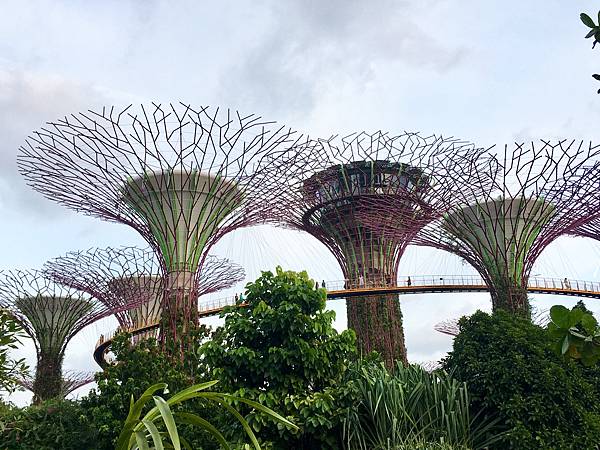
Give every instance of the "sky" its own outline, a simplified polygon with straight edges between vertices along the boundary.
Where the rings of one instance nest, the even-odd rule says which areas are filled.
[[[55,204],[28,188],[16,170],[16,152],[29,133],[67,114],[105,106],[123,107],[131,103],[174,102],[229,107],[275,120],[312,136],[325,137],[357,131],[419,131],[463,138],[485,147],[549,138],[600,141],[596,136],[600,107],[599,86],[590,76],[598,70],[600,51],[583,38],[587,31],[577,16],[584,10],[594,16],[598,2],[545,0],[489,2],[470,0],[276,1],[110,1],[71,1],[3,1],[0,21],[0,269],[38,268],[47,260],[72,250],[121,245],[145,245],[132,229],[83,216]],[[342,278],[339,266],[322,244],[300,232],[259,228],[235,231],[216,246],[213,252],[244,265],[249,281],[278,264],[290,269],[307,270],[314,279],[336,280]],[[439,360],[451,347],[451,339],[432,330],[435,322],[490,308],[489,295],[464,294],[406,295],[402,300],[410,361]],[[600,245],[583,238],[560,238],[541,255],[532,274],[593,280],[599,280]],[[474,270],[451,255],[428,249],[409,247],[401,262],[400,274],[469,274]],[[109,320],[89,326],[69,344],[64,369],[97,370],[90,354],[98,336],[116,325]],[[543,309],[555,303],[573,304],[576,300],[550,296],[533,296],[535,305]],[[338,301],[329,304],[336,312],[338,330],[346,327],[344,302]],[[29,341],[21,352],[34,364],[33,346]],[[20,405],[28,401],[28,394],[20,393],[12,399]],[[590,308],[600,313],[600,306],[588,301]]]

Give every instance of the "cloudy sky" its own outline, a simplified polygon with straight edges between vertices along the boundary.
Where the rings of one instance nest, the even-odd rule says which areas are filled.
[[[77,215],[46,200],[26,187],[16,170],[15,154],[27,135],[48,120],[102,105],[124,106],[131,103],[182,101],[196,105],[220,105],[258,114],[318,137],[363,130],[418,131],[465,138],[484,146],[549,138],[600,140],[595,136],[600,114],[600,97],[591,74],[598,71],[600,50],[593,51],[577,15],[584,10],[593,15],[598,2],[554,0],[483,2],[474,0],[272,1],[265,0],[204,2],[188,1],[3,1],[0,22],[0,269],[39,267],[48,259],[72,250],[144,242],[129,228]],[[342,275],[333,257],[319,243],[299,233],[257,228],[234,233],[218,245],[215,252],[245,265],[250,280],[279,263],[290,269],[307,269],[315,279],[339,279]],[[489,308],[489,298],[482,294],[408,296],[402,300],[410,360],[419,361],[438,359],[450,348],[451,340],[431,330],[434,322]],[[563,238],[548,248],[534,269],[533,274],[599,280],[600,246],[589,240]],[[471,269],[452,256],[430,250],[409,248],[401,264],[401,274],[441,274],[472,273]],[[90,353],[99,333],[111,329],[113,323],[101,323],[84,330],[69,347],[65,369],[96,370]],[[543,308],[560,301],[570,304],[575,300],[536,296],[535,304]],[[345,305],[340,301],[329,304],[338,312],[337,328],[345,328]],[[32,359],[32,345],[22,352]],[[22,393],[15,400],[23,403],[28,397]]]

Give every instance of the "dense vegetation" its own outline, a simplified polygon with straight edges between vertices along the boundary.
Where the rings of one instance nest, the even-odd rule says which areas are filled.
[[[453,350],[444,361],[444,367],[452,373],[455,378],[466,383],[472,399],[471,406],[484,414],[496,416],[507,432],[506,438],[494,448],[503,449],[595,449],[600,441],[600,400],[597,383],[600,367],[586,368],[573,361],[566,361],[555,351],[552,338],[547,331],[525,319],[499,311],[491,315],[481,312],[460,320],[460,334],[456,337]]]
[[[429,373],[417,366],[386,368],[376,353],[358,360],[352,331],[337,332],[332,326],[334,313],[325,309],[325,293],[305,274],[278,270],[266,273],[246,287],[244,304],[223,311],[224,324],[211,333],[201,327],[192,337],[194,351],[172,360],[153,338],[132,344],[131,336],[119,335],[111,346],[116,362],[97,376],[98,387],[80,401],[54,401],[21,409],[0,403],[0,450],[33,449],[78,449],[103,450],[133,447],[156,441],[189,443],[192,449],[245,448],[281,449],[421,449],[425,450],[506,449],[597,449],[600,438],[600,365],[586,355],[581,337],[590,331],[594,337],[598,326],[581,304],[573,310],[555,309],[548,330],[532,324],[529,320],[500,311],[491,315],[480,312],[460,321],[460,332],[448,357],[443,362],[444,371]],[[557,341],[566,339],[573,349],[563,352]]]

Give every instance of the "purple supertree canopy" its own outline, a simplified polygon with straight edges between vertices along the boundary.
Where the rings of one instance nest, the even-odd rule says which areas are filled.
[[[444,334],[449,335],[454,337],[458,335],[460,331],[459,323],[459,319],[448,319],[438,323],[434,325],[434,329],[439,332]]]
[[[275,219],[285,226],[308,232],[328,247],[338,260],[349,288],[396,285],[399,261],[406,247],[420,229],[446,212],[456,194],[483,170],[494,171],[485,150],[455,139],[445,139],[434,136],[424,137],[414,133],[406,133],[396,136],[381,132],[369,134],[363,132],[342,138],[334,137],[326,140],[308,141],[296,146],[285,162],[278,165],[282,173],[275,172],[273,178],[280,185],[279,206],[272,210]],[[396,359],[406,360],[400,310],[397,295],[377,298],[354,297],[346,301],[349,327],[356,331],[360,349],[365,352],[377,349],[391,367]]]
[[[160,263],[168,277],[166,289],[170,298],[163,311],[162,333],[177,343],[197,321],[196,273],[203,264],[209,250],[223,235],[241,227],[263,222],[274,204],[268,200],[277,194],[269,181],[271,168],[298,138],[292,130],[252,115],[206,107],[195,109],[185,104],[164,106],[153,104],[135,111],[131,106],[117,112],[114,108],[73,115],[49,124],[30,136],[18,155],[18,165],[28,184],[48,198],[75,210],[104,219],[129,225],[138,231],[156,252]]]
[[[274,173],[274,179],[281,184],[278,207],[270,211],[276,221],[290,228],[307,231],[327,246],[336,257],[347,280],[357,286],[360,275],[380,286],[396,283],[395,275],[400,258],[406,246],[422,227],[445,214],[456,194],[484,171],[494,171],[484,149],[475,148],[472,144],[454,139],[445,139],[434,136],[424,137],[410,132],[395,137],[380,131],[372,134],[359,133],[341,138],[335,137],[325,140],[309,141],[295,147],[287,162],[278,165],[284,173]],[[394,209],[382,209],[388,203],[394,203]],[[382,240],[386,242],[385,248],[380,248]],[[368,247],[371,252],[360,252]],[[471,194],[475,196],[480,192],[476,190]]]
[[[75,371],[69,370],[64,372],[63,370],[61,388],[61,393],[60,397],[64,398],[77,389],[87,384],[94,382],[95,378],[95,372]],[[24,388],[33,392],[35,381],[34,377],[29,374],[17,380],[17,382]]]
[[[461,257],[477,269],[490,288],[494,308],[503,308],[520,314],[529,315],[529,306],[526,293],[527,283],[532,266],[543,250],[560,235],[567,233],[590,220],[598,211],[599,205],[596,187],[600,171],[586,168],[599,156],[600,148],[578,142],[550,142],[542,141],[538,144],[516,144],[512,149],[507,145],[496,156],[499,167],[498,175],[494,177],[484,176],[475,178],[468,189],[458,191],[452,210],[442,218],[422,229],[413,242],[449,251]],[[481,194],[474,200],[470,192],[476,188]]]
[[[575,229],[569,233],[575,236],[586,237],[596,240],[600,240],[600,217],[596,217],[588,222],[583,224]]]
[[[154,104],[135,112],[130,106],[121,111],[110,109],[73,115],[48,125],[30,136],[18,154],[18,165],[28,184],[48,198],[75,210],[104,219],[127,224],[134,228],[150,243],[167,272],[182,270],[194,272],[214,243],[225,234],[237,228],[261,222],[270,203],[264,201],[276,193],[264,191],[261,181],[266,175],[254,170],[264,160],[274,161],[292,145],[295,134],[290,130],[252,115],[243,116],[236,112],[205,107],[196,110],[186,104],[164,107]],[[270,167],[261,166],[264,172]]]
[[[139,305],[129,310],[120,311],[116,316],[121,326],[126,329],[134,329],[159,322],[161,314],[161,302],[164,297],[165,274],[162,273],[155,254],[151,249],[142,249],[134,247],[110,248],[102,249],[90,249],[86,251],[69,252],[64,256],[53,259],[45,264],[44,273],[50,278],[58,283],[78,289],[105,303],[111,304],[116,300]],[[227,260],[208,255],[197,275],[199,279],[197,296],[200,296],[230,287],[244,279],[244,271],[242,267]]]
[[[62,353],[71,338],[89,324],[119,311],[127,309],[130,305],[120,300],[112,304],[108,305],[93,299],[81,291],[56,284],[45,276],[42,272],[34,270],[13,270],[0,273],[0,306],[10,311],[19,321],[29,336],[33,339],[38,351],[49,349]]]
[[[34,342],[37,356],[37,361],[34,391],[34,401],[37,402],[60,396],[62,363],[66,347],[73,336],[86,326],[111,314],[132,307],[122,302],[111,306],[91,298],[86,293],[58,285],[44,276],[41,271],[12,270],[0,274],[0,306],[10,311],[20,323]]]

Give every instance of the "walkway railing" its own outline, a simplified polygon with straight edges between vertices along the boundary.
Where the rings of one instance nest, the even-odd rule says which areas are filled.
[[[413,294],[436,292],[455,292],[484,291],[489,290],[483,279],[477,275],[422,275],[417,276],[400,276],[397,283],[391,286],[381,283],[345,280],[324,281],[328,299],[340,299],[352,296],[365,296],[384,293]],[[564,279],[541,277],[530,277],[528,284],[528,292],[590,297],[600,299],[600,282],[571,279]],[[94,358],[101,367],[106,364],[105,355],[114,337],[118,332],[127,331],[139,339],[149,335],[155,336],[159,323],[153,323],[126,330],[119,328],[106,335],[101,335],[94,352]],[[199,317],[205,317],[215,315],[222,311],[225,306],[234,306],[237,302],[237,297],[233,296],[218,299],[199,302]],[[318,282],[319,287],[323,287],[323,282]]]

